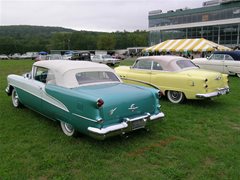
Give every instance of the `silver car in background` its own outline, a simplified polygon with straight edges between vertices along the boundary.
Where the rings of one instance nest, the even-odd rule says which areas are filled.
[[[114,66],[115,65],[121,62],[119,61],[121,60],[112,57],[111,55],[105,54],[97,54],[99,55],[95,55],[90,59],[94,62],[96,62],[110,65]]]

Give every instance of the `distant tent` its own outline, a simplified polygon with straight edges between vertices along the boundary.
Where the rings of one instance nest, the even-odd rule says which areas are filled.
[[[230,51],[231,49],[227,47],[220,45],[211,41],[207,40],[203,38],[199,38],[195,39],[180,39],[168,40],[158,44],[150,47],[143,50],[145,52],[200,52],[219,51]]]

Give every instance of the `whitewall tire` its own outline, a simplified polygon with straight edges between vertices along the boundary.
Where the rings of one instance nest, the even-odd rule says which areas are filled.
[[[170,102],[175,103],[180,103],[184,101],[185,97],[183,93],[179,91],[167,91],[167,97]]]
[[[61,128],[62,130],[65,135],[70,136],[75,136],[73,137],[77,136],[77,132],[73,127],[72,125],[62,121],[60,122]]]
[[[12,93],[12,103],[15,108],[19,108],[21,105],[21,103],[20,103],[18,95],[15,89],[16,88],[13,88]]]

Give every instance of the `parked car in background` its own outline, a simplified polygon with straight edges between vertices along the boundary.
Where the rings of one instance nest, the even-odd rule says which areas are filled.
[[[111,55],[105,54],[97,54],[99,55],[95,55],[92,57],[92,61],[95,62],[106,64],[114,66],[115,65],[120,63],[120,60],[112,57]]]
[[[217,52],[213,52],[213,54],[208,58],[197,58],[192,60],[193,62],[201,68],[204,69],[212,70],[223,73],[231,75],[238,75],[236,76],[240,77],[240,51],[215,51]]]
[[[21,58],[21,54],[19,53],[15,53],[9,57],[12,59],[20,59]]]
[[[62,59],[65,60],[71,60],[72,58],[72,54],[64,54],[63,56],[62,54]]]
[[[12,100],[13,106],[17,108],[22,104],[54,120],[59,121],[63,132],[68,136],[74,136],[78,132],[86,134],[99,139],[104,139],[111,136],[124,134],[139,129],[144,128],[152,121],[159,120],[165,116],[160,110],[159,97],[159,91],[152,88],[149,88],[124,84],[119,77],[115,74],[114,70],[105,65],[86,61],[73,61],[60,60],[56,61],[39,61],[34,63],[31,72],[23,76],[15,75],[10,75],[7,77],[8,83],[6,90],[7,94],[12,96]]]
[[[32,59],[33,55],[34,54],[30,52],[26,52],[26,53],[21,55],[20,59]]]
[[[116,54],[113,56],[111,57],[118,59],[123,60],[127,57],[125,55],[121,54]]]
[[[58,54],[50,54],[46,56],[46,60],[63,60],[63,59],[62,55]]]
[[[72,55],[71,60],[76,60],[87,61],[91,61],[91,56],[90,52],[85,51],[83,52],[74,52]]]
[[[39,54],[35,59],[35,61],[38,61],[47,60],[47,55],[43,55]]]
[[[221,95],[227,94],[229,91],[228,80],[227,75],[212,71],[200,69],[194,64],[189,60],[185,58],[177,56],[169,56],[153,56],[141,57],[137,59],[132,67],[122,66],[115,68],[116,73],[127,83],[140,84],[145,85],[152,86],[161,90],[162,94],[167,96],[168,99],[173,103],[179,103],[185,99],[199,99],[210,98]]]
[[[4,54],[3,54],[0,55],[0,60],[6,60],[10,58],[6,55]]]

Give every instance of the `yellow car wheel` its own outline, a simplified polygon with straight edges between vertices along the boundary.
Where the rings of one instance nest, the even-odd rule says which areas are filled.
[[[167,91],[167,98],[168,98],[170,102],[175,103],[180,103],[184,101],[185,97],[185,96],[182,92],[178,91]]]

